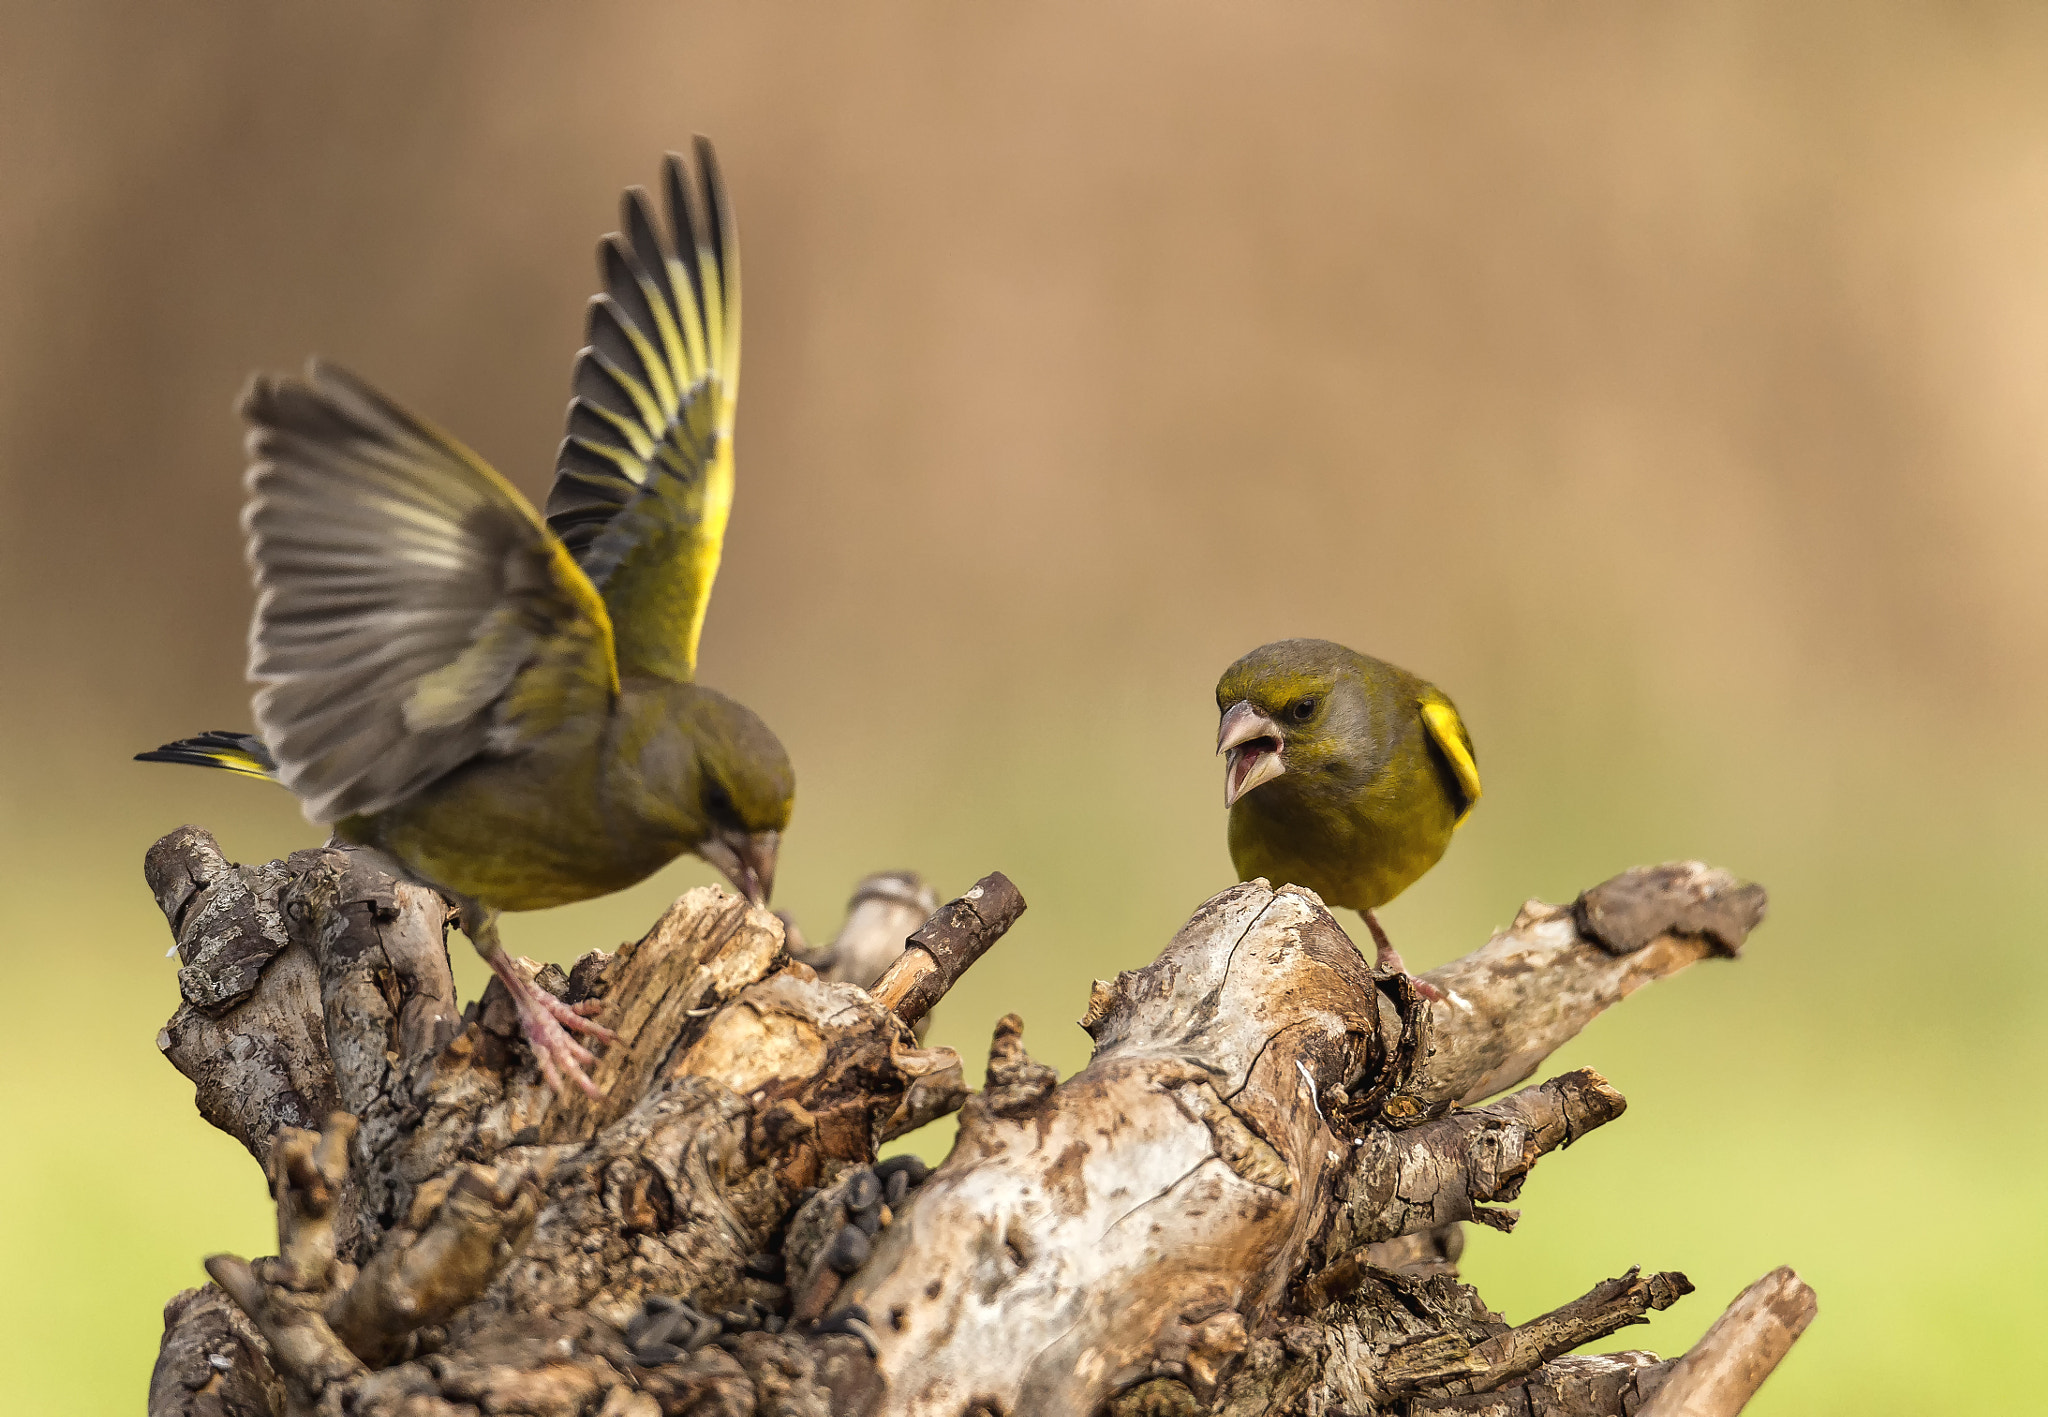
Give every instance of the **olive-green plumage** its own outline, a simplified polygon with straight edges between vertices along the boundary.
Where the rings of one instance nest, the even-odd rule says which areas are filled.
[[[662,183],[669,236],[664,240],[644,192],[626,194],[620,231],[599,247],[605,291],[593,300],[545,520],[511,484],[455,439],[336,367],[315,362],[304,380],[257,378],[243,399],[251,464],[244,521],[259,597],[249,642],[259,736],[213,732],[141,756],[273,778],[299,795],[307,815],[455,899],[465,931],[512,991],[544,1071],[591,1085],[579,1066],[592,1058],[562,1031],[605,1032],[530,984],[498,944],[496,915],[580,901],[632,885],[687,851],[713,862],[757,905],[767,902],[795,785],[783,745],[751,710],[694,681],[696,654],[733,496],[732,432],[740,347],[738,248],[710,145],[699,139],[696,178],[671,154]]]
[[[342,838],[381,849],[419,876],[449,891],[506,911],[536,910],[589,899],[634,885],[681,855],[722,837],[734,844],[785,827],[794,784],[781,746],[751,712],[707,687],[652,680],[628,681],[609,715],[575,719],[515,757],[477,757],[423,791],[376,814],[346,818],[334,825]],[[761,900],[771,882],[734,883]]]
[[[1450,700],[1434,686],[1402,669],[1328,641],[1301,638],[1261,646],[1231,665],[1218,682],[1219,750],[1231,755],[1226,772],[1229,848],[1239,879],[1261,878],[1313,888],[1328,905],[1369,912],[1390,901],[1437,862],[1480,793],[1469,737]]]

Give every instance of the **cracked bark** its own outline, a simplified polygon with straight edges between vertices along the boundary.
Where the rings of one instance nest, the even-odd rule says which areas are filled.
[[[501,987],[457,1013],[439,899],[337,846],[253,868],[227,864],[204,832],[186,827],[152,848],[146,868],[185,965],[165,1052],[194,1082],[201,1115],[241,1139],[275,1178],[280,1256],[209,1261],[217,1284],[173,1299],[149,1405],[153,1415],[571,1413],[592,1417],[688,1413],[1632,1413],[1651,1400],[1688,1414],[1735,1412],[1798,1332],[1798,1286],[1746,1299],[1684,1360],[1569,1353],[1686,1293],[1683,1275],[1630,1273],[1519,1327],[1503,1323],[1456,1274],[1463,1219],[1500,1223],[1535,1162],[1621,1115],[1625,1102],[1597,1073],[1581,1069],[1480,1107],[1632,988],[1739,945],[1762,911],[1761,891],[1692,864],[1626,873],[1564,908],[1532,906],[1477,953],[1431,974],[1446,998],[1429,1006],[1401,981],[1380,981],[1311,893],[1247,882],[1205,904],[1150,967],[1097,983],[1085,1009],[1094,1057],[1065,1083],[1029,1056],[1016,1015],[996,1024],[982,1093],[969,1096],[957,1054],[920,1047],[912,1026],[1020,914],[1023,899],[999,873],[921,921],[914,877],[870,877],[828,950],[792,958],[781,921],[711,887],[685,894],[640,941],[535,978],[569,1000],[600,999],[619,1038],[599,1060],[603,1098],[551,1094],[536,1076]],[[874,1158],[881,1141],[958,1108],[959,1138],[943,1166]]]

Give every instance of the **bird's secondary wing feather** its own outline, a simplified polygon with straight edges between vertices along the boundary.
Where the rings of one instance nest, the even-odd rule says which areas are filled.
[[[1463,825],[1481,796],[1481,784],[1468,733],[1456,709],[1447,700],[1427,699],[1420,704],[1421,716],[1431,738],[1447,760],[1458,783],[1464,800],[1453,827]]]
[[[548,522],[600,590],[614,623],[620,670],[687,682],[693,677],[701,629],[719,564],[733,490],[732,432],[740,350],[740,283],[736,235],[711,146],[700,137],[695,148],[702,183],[693,199],[691,177],[679,155],[668,155],[663,185],[672,245],[664,245],[644,191],[632,188],[623,199],[622,233],[609,236],[599,249],[606,291],[590,304],[587,343],[577,360],[567,431],[547,507]]]
[[[318,823],[381,811],[480,753],[511,752],[575,714],[605,711],[618,689],[609,618],[588,580],[524,498],[474,453],[337,368],[315,362],[304,380],[257,378],[243,400],[251,462],[244,525],[260,598],[251,632],[250,676],[260,684],[254,711],[281,781],[302,798],[307,816]]]

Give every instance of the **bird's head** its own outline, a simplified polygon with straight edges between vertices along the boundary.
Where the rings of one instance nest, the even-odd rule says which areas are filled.
[[[1226,757],[1225,804],[1228,808],[1259,787],[1289,773],[1310,781],[1347,766],[1346,746],[1355,736],[1365,709],[1361,686],[1346,667],[1356,657],[1331,641],[1292,640],[1266,645],[1244,656],[1223,673],[1216,690],[1220,721],[1216,751]]]
[[[755,905],[766,906],[772,893],[781,834],[786,830],[793,806],[794,774],[786,750],[766,724],[748,708],[712,691],[702,689],[694,718],[699,772],[697,780],[698,810],[708,829],[694,852],[724,873],[736,889]]]

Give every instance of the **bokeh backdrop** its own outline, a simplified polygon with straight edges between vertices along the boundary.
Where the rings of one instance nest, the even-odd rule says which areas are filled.
[[[2048,11],[2038,6],[1189,4],[875,5],[81,4],[0,6],[0,714],[0,946],[9,1014],[0,1034],[0,1406],[21,1413],[136,1410],[164,1303],[211,1251],[266,1252],[270,1211],[254,1164],[200,1121],[153,1041],[176,987],[139,861],[155,836],[190,819],[255,861],[317,840],[285,794],[233,778],[127,761],[167,737],[247,723],[236,391],[249,371],[332,355],[468,439],[536,499],[544,493],[594,261],[620,191],[701,130],[718,141],[744,233],[747,327],[739,492],[702,673],[761,711],[792,747],[801,786],[778,897],[821,935],[863,871],[913,865],[950,893],[998,866],[1021,883],[1031,914],[940,1010],[935,1033],[977,1060],[1000,1013],[1021,1011],[1035,1053],[1073,1070],[1089,978],[1143,963],[1228,875],[1210,688],[1229,659],[1267,638],[1323,634],[1418,669],[1456,696],[1476,736],[1488,795],[1443,865],[1385,915],[1409,960],[1427,966],[1476,946],[1531,894],[1559,900],[1627,865],[1697,855],[1768,883],[1773,911],[1741,963],[1705,965],[1602,1018],[1554,1066],[1597,1065],[1631,1098],[1629,1117],[1536,1173],[1515,1236],[1474,1235],[1467,1271],[1497,1307],[1524,1319],[1632,1263],[1685,1269],[1700,1294],[1615,1343],[1679,1351],[1744,1283],[1786,1261],[1817,1285],[1821,1317],[1753,1409],[1764,1414],[2022,1410],[2040,1395],[2021,1359],[2048,1325],[2041,1113],[2048,582]],[[508,922],[514,950],[557,960],[632,936],[709,869],[686,862],[618,898]]]

